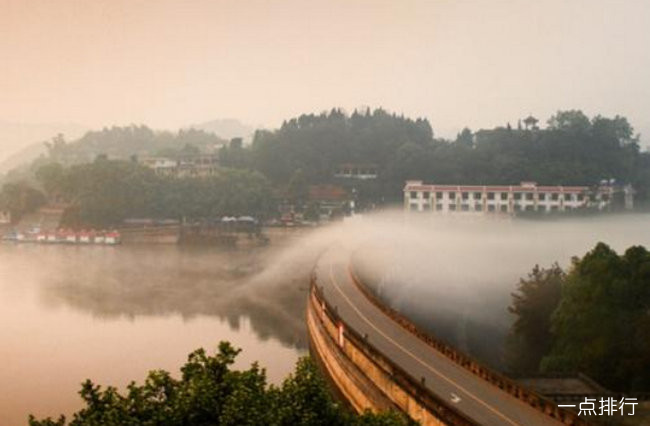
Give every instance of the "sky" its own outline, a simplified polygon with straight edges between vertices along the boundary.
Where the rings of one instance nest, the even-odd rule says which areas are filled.
[[[341,107],[349,112],[360,106],[380,107],[409,116],[429,118],[437,135],[452,137],[464,126],[475,129],[513,123],[530,113],[544,121],[558,109],[581,109],[589,115],[625,115],[637,130],[650,134],[650,1],[640,0],[546,0],[542,2],[517,0],[472,1],[416,0],[285,0],[269,1],[247,0],[0,0],[0,121],[18,123],[75,123],[88,127],[142,123],[165,130],[218,118],[232,118],[271,128],[279,126],[284,118]]]

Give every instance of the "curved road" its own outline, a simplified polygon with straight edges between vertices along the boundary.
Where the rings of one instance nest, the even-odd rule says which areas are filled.
[[[358,288],[349,274],[350,253],[342,248],[338,250],[332,248],[320,258],[315,271],[318,285],[323,288],[323,293],[328,302],[337,309],[339,315],[349,326],[362,335],[367,334],[369,343],[397,364],[414,378],[424,378],[426,387],[435,394],[481,425],[546,425],[561,424],[503,391],[493,386],[459,366],[400,326],[369,301]]]

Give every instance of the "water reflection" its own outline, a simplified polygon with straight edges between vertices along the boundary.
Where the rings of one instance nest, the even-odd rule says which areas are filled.
[[[200,315],[212,316],[226,321],[233,329],[238,330],[243,316],[247,318],[256,334],[262,339],[276,338],[286,345],[306,349],[305,329],[303,318],[306,276],[306,271],[288,271],[285,276],[268,278],[262,274],[267,263],[272,261],[272,252],[262,249],[245,251],[167,247],[124,247],[117,248],[63,248],[71,251],[61,258],[55,255],[60,273],[50,276],[48,285],[42,286],[40,300],[47,306],[56,306],[63,303],[98,318],[109,319],[122,316],[131,319],[141,316],[159,316],[180,315],[185,321]],[[82,267],[79,263],[80,249],[87,263]],[[53,249],[38,247],[36,251]]]
[[[189,352],[201,346],[212,351],[220,340],[228,340],[243,350],[236,367],[245,367],[257,360],[267,369],[269,380],[277,383],[289,373],[300,354],[305,353],[306,339],[303,318],[310,259],[290,265],[278,258],[276,247],[262,249],[225,251],[212,248],[190,248],[150,246],[90,247],[24,245],[0,245],[0,402],[0,425],[25,425],[28,412],[39,416],[69,414],[79,408],[79,383],[88,377],[102,384],[124,387],[130,380],[143,380],[148,370],[160,368],[176,373]]]

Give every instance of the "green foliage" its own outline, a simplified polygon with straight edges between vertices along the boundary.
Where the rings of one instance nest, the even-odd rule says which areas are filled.
[[[90,131],[76,141],[66,142],[62,135],[58,135],[46,144],[49,159],[54,162],[58,162],[65,165],[85,163],[93,161],[98,155],[105,155],[111,159],[128,159],[133,156],[162,155],[178,156],[185,153],[214,151],[215,147],[224,144],[226,141],[211,133],[193,129],[181,130],[177,133],[165,132],[155,132],[145,126],[130,126],[105,128],[99,131]]]
[[[245,170],[223,169],[217,176],[202,178],[173,178],[157,176],[149,169],[131,161],[111,160],[99,157],[95,162],[63,168],[52,164],[43,165],[36,173],[43,186],[62,195],[72,206],[63,217],[64,224],[72,227],[85,226],[105,227],[119,225],[125,218],[171,218],[193,220],[220,217],[226,215],[251,215],[263,218],[273,210],[270,188],[265,178],[258,173]]]
[[[621,257],[606,244],[600,243],[581,259],[575,259],[563,289],[561,302],[552,318],[553,347],[548,356],[543,359],[541,367],[543,371],[581,371],[593,377],[605,385],[618,390],[647,390],[650,386],[650,372],[647,367],[650,362],[650,253],[641,246],[630,247]]]
[[[295,170],[302,169],[308,183],[324,183],[332,180],[333,171],[342,163],[373,163],[379,167],[378,188],[373,188],[374,201],[399,199],[405,179],[413,178],[440,183],[483,184],[511,184],[526,180],[533,180],[544,184],[593,185],[604,179],[614,179],[622,183],[631,183],[637,187],[640,199],[648,199],[650,184],[650,154],[639,152],[638,139],[624,117],[605,118],[598,115],[591,120],[580,111],[560,111],[550,119],[548,128],[513,129],[508,126],[473,133],[466,127],[453,142],[434,139],[429,122],[421,119],[413,120],[389,114],[382,110],[363,113],[355,112],[349,117],[336,109],[327,114],[304,115],[286,122],[275,132],[261,131],[256,133],[252,147],[253,165],[273,181],[285,185],[291,180]]]
[[[516,292],[512,294],[512,304],[508,309],[516,318],[506,344],[506,356],[509,370],[516,375],[527,375],[537,373],[542,356],[547,354],[551,346],[551,315],[559,304],[561,293],[561,288],[565,275],[559,265],[555,264],[548,269],[541,268],[536,265],[526,279],[521,279]]]
[[[376,164],[385,173],[380,176],[385,193],[389,193],[394,197],[399,196],[403,184],[402,177],[392,176],[395,153],[403,145],[409,143],[420,146],[433,144],[433,134],[429,123],[422,119],[413,120],[397,116],[380,109],[363,113],[355,111],[350,117],[334,108],[331,112],[318,115],[303,115],[285,122],[276,132],[259,131],[255,134],[252,147],[252,155],[253,167],[263,173],[275,184],[287,185],[296,170],[301,169],[308,183],[327,183],[333,180],[334,169],[344,163],[353,163]]]
[[[309,358],[299,359],[294,373],[279,386],[267,386],[265,371],[254,364],[247,370],[239,371],[230,369],[239,351],[226,342],[220,342],[218,353],[209,357],[202,348],[190,354],[187,362],[181,369],[181,379],[176,379],[164,371],[151,371],[143,385],[131,383],[123,395],[111,386],[104,389],[88,380],[83,383],[80,394],[86,406],[74,414],[68,426],[106,425],[161,426],[194,425],[348,425],[387,426],[407,424],[407,419],[395,413],[352,415],[331,399],[323,379]],[[57,421],[50,418],[39,420],[30,415],[29,426],[64,426],[67,422],[62,415]]]
[[[304,203],[307,199],[309,191],[309,186],[304,173],[301,169],[297,169],[293,174],[288,184],[287,189],[287,195],[290,201],[294,204],[300,204]]]
[[[584,373],[609,388],[621,391],[647,391],[650,387],[650,372],[647,367],[650,363],[650,252],[640,246],[631,247],[621,256],[604,243],[599,243],[582,258],[575,258],[568,274],[563,273],[557,265],[547,270],[536,267],[526,280],[521,280],[517,294],[513,294],[513,305],[509,310],[518,316],[512,329],[508,350],[513,371],[519,373]]]
[[[243,147],[243,140],[240,138],[233,138],[228,145],[223,145],[219,152],[219,158],[222,166],[231,168],[250,169],[252,166],[251,152]]]
[[[12,182],[4,184],[0,193],[0,210],[5,210],[10,211],[12,222],[17,223],[23,215],[34,211],[44,204],[46,200],[43,193],[24,182]]]
[[[429,122],[424,119],[410,119],[380,110],[353,111],[349,116],[336,108],[327,113],[303,115],[284,122],[277,131],[260,130],[255,133],[252,145],[246,148],[240,139],[234,139],[228,144],[212,134],[194,130],[181,131],[177,133],[155,132],[143,126],[116,127],[88,133],[79,140],[68,143],[60,135],[47,144],[51,161],[66,165],[87,163],[103,153],[110,159],[126,159],[139,156],[159,154],[175,158],[186,152],[215,152],[217,145],[221,166],[228,168],[258,171],[268,178],[275,188],[287,189],[299,169],[305,184],[341,184],[356,188],[359,204],[374,204],[400,200],[405,179],[417,179],[444,184],[511,184],[530,180],[549,185],[595,185],[603,179],[614,179],[620,183],[630,183],[638,190],[637,201],[650,203],[650,152],[641,152],[633,128],[624,117],[589,117],[577,110],[559,111],[549,119],[547,128],[539,129],[531,116],[526,128],[501,127],[473,132],[467,128],[463,129],[454,141],[435,139]],[[338,166],[348,163],[371,164],[378,168],[379,178],[370,182],[334,178],[334,173]]]

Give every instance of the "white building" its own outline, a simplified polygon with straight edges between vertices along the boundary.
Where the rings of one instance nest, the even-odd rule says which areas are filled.
[[[186,177],[203,177],[214,176],[218,174],[220,168],[218,155],[214,154],[197,154],[195,155],[185,155],[175,159],[164,157],[147,157],[140,160],[141,164],[154,170],[157,175],[181,178]]]
[[[178,165],[178,161],[176,160],[164,157],[148,157],[140,160],[141,164],[152,169],[159,175],[172,175],[176,172]]]
[[[594,207],[602,210],[610,206],[617,192],[623,192],[625,199],[625,208],[632,208],[632,189],[628,186],[619,191],[613,185],[601,185],[595,190],[586,186],[539,186],[533,182],[523,182],[519,185],[511,186],[443,185],[425,184],[421,181],[407,181],[404,190],[404,206],[407,211],[422,212],[428,211],[445,213],[450,212],[481,212],[509,214],[515,214],[521,212],[546,212],[569,211],[583,208]]]

